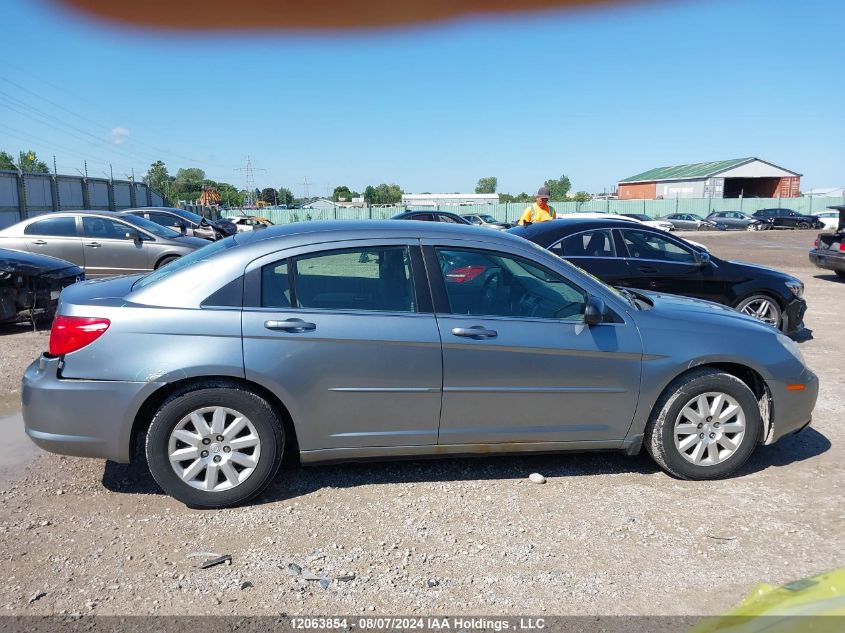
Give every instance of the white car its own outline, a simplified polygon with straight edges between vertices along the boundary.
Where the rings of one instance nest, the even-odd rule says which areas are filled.
[[[259,218],[252,216],[247,217],[245,216],[228,217],[227,219],[235,224],[238,232],[251,231],[251,230],[265,228],[272,225],[273,223],[263,218]]]
[[[838,228],[839,216],[839,212],[828,208],[827,210],[814,213],[812,215],[820,219],[820,220],[824,225],[823,230],[835,230]]]

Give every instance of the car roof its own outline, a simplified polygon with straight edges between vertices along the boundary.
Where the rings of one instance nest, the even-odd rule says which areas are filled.
[[[571,219],[565,217],[550,221],[537,223],[528,226],[520,226],[509,230],[508,232],[533,241],[541,245],[546,246],[564,236],[587,230],[599,228],[625,228],[633,230],[645,230],[650,232],[663,233],[660,229],[655,229],[644,224],[634,223],[629,220],[606,219],[596,218],[575,218]]]

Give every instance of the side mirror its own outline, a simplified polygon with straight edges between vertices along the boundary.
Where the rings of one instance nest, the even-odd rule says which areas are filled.
[[[589,326],[600,324],[604,321],[606,310],[604,301],[598,297],[590,296],[587,300],[584,315],[584,323]]]
[[[699,267],[705,267],[709,265],[711,260],[710,259],[710,254],[705,251],[695,251],[696,258],[696,262]]]
[[[142,240],[141,235],[136,232],[131,232],[127,231],[124,235],[125,239],[134,241],[136,244],[140,244]]]
[[[187,233],[187,226],[184,222],[180,222],[179,225],[179,230],[182,235],[186,235]]]

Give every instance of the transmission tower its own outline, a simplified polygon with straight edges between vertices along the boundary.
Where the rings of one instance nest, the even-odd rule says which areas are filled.
[[[251,162],[251,158],[247,155],[245,167],[235,169],[236,172],[244,172],[246,194],[243,203],[244,208],[253,208],[256,206],[255,193],[255,172],[259,171],[266,172],[265,169],[254,167]]]
[[[309,201],[310,197],[310,193],[309,182],[307,176],[304,177],[304,182],[300,183],[299,184],[303,187],[304,191],[304,199]]]

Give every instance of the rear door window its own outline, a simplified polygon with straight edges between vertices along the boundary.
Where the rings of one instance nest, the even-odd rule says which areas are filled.
[[[603,229],[582,232],[565,238],[550,248],[552,252],[563,257],[616,257],[616,251],[611,231]]]
[[[57,237],[77,237],[76,221],[75,217],[58,217],[56,218],[48,218],[36,222],[27,226],[24,232],[27,235],[33,235]]]
[[[262,307],[401,312],[417,312],[410,260],[407,246],[335,250],[306,255],[267,265],[262,268]]]
[[[83,228],[83,233],[86,238],[103,239],[134,240],[140,235],[136,229],[121,222],[106,218],[86,216],[82,218]]]
[[[642,259],[681,263],[694,263],[696,259],[692,252],[682,247],[671,240],[650,232],[626,229],[621,232],[630,257],[637,259]]]

